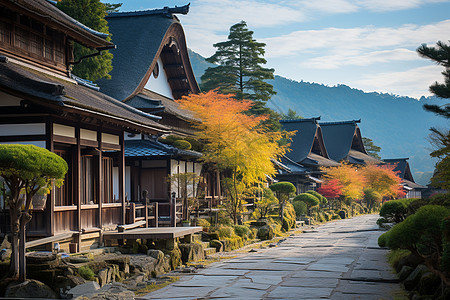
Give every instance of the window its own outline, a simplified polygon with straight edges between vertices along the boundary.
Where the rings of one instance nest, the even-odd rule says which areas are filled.
[[[71,156],[69,151],[63,150],[55,150],[55,153],[64,159],[67,163],[69,167],[64,179],[64,184],[60,187],[55,187],[53,192],[55,193],[55,206],[70,206],[74,205],[73,201],[72,192],[72,171]]]
[[[81,204],[98,204],[97,193],[97,184],[98,180],[96,164],[95,161],[97,160],[92,156],[82,156],[81,159]]]
[[[113,159],[108,157],[103,157],[102,159],[103,165],[102,163],[103,171],[103,190],[104,192],[103,197],[104,197],[102,202],[105,203],[111,203],[115,202],[115,200],[113,194]]]

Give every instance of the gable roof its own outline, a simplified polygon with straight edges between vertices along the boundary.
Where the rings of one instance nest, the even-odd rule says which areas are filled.
[[[68,111],[73,111],[79,114],[85,114],[96,115],[102,118],[106,118],[118,125],[151,134],[164,133],[170,133],[169,128],[154,121],[155,117],[151,115],[138,110],[110,97],[90,88],[76,84],[76,82],[72,82],[45,75],[42,73],[36,72],[11,62],[0,63],[0,90],[4,91],[37,103],[41,105],[49,106],[58,110],[62,108]]]
[[[178,19],[172,15],[173,9],[162,9],[134,12],[112,13],[106,17],[114,42],[118,47],[110,52],[114,55],[112,63],[113,69],[110,74],[113,79],[109,80],[102,79],[97,82],[101,87],[102,92],[120,100],[130,99],[142,91],[157,63],[158,58],[162,59],[165,66],[165,71],[175,99],[190,93],[198,93],[199,89],[190,63],[183,29]],[[187,13],[188,5],[183,11],[180,7],[176,12]]]
[[[295,162],[300,162],[304,160],[310,153],[312,149],[314,141],[317,135],[318,127],[317,121],[320,117],[318,118],[303,119],[291,120],[280,120],[281,125],[283,130],[290,131],[297,131],[292,138],[291,147],[289,147],[293,150],[286,154],[286,156]]]
[[[394,159],[384,159],[383,161],[387,163],[393,165],[397,165],[394,169],[395,172],[398,172],[398,176],[402,179],[407,180],[414,183],[415,182],[413,178],[411,170],[408,162],[409,158],[398,158]]]
[[[357,164],[376,163],[380,163],[381,161],[368,155],[364,146],[360,130],[357,124],[362,120],[351,120],[353,121],[331,122],[320,122],[320,128],[321,126],[325,145],[331,159],[338,161],[346,160],[352,163]]]
[[[94,30],[82,24],[55,7],[50,1],[44,0],[7,0],[2,1],[2,5],[8,8],[31,17],[58,30],[62,31],[78,42],[86,46],[93,48],[110,47],[115,45],[111,42],[106,40],[109,34],[102,33]]]

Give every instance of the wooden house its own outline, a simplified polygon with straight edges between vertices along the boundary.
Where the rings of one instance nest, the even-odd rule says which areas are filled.
[[[290,152],[286,153],[284,162],[288,165],[292,165],[295,170],[305,169],[305,171],[300,171],[295,175],[283,174],[282,177],[296,185],[298,193],[313,189],[321,182],[320,177],[322,173],[320,167],[329,167],[338,166],[339,163],[331,159],[325,146],[321,128],[318,123],[319,117],[315,118],[290,120],[280,120],[283,130],[296,132],[292,139]],[[286,178],[291,176],[291,179]]]
[[[159,135],[171,132],[169,128],[157,122],[159,118],[134,108],[100,92],[92,84],[70,75],[70,67],[73,63],[72,40],[98,51],[115,48],[114,44],[106,40],[106,35],[88,28],[57,9],[49,0],[19,0],[15,1],[2,1],[0,5],[0,142],[30,144],[49,149],[61,156],[67,161],[69,168],[63,187],[53,189],[44,207],[35,206],[31,223],[27,227],[28,237],[58,237],[70,240],[74,237],[78,247],[85,238],[98,238],[103,230],[126,222],[125,171],[125,135],[130,134]],[[9,228],[8,214],[3,209],[1,213],[1,230],[4,234]]]
[[[428,188],[419,184],[415,183],[408,161],[406,161],[410,158],[399,158],[397,159],[384,159],[383,161],[388,164],[395,165],[394,171],[398,173],[397,174],[402,180],[402,184],[405,194],[405,198],[422,198],[422,192]]]
[[[112,80],[100,80],[99,84],[103,92],[126,103],[144,112],[161,117],[160,124],[170,127],[173,134],[182,137],[192,136],[195,131],[193,123],[198,122],[189,111],[182,110],[175,101],[185,95],[200,92],[189,59],[183,28],[175,13],[187,14],[188,6],[131,12],[120,12],[108,14],[107,19],[114,42],[118,45],[117,49],[110,51],[114,54],[112,76]],[[131,199],[139,199],[141,192],[147,189],[150,200],[159,202],[161,210],[169,202],[173,207],[172,198],[181,198],[179,190],[176,186],[167,184],[167,178],[175,174],[190,172],[206,177],[204,185],[207,198],[212,199],[220,195],[220,183],[216,172],[207,170],[197,161],[201,153],[178,149],[159,143],[156,136],[138,135],[125,135],[127,174],[130,185],[127,185],[127,193]],[[167,211],[160,211],[160,216],[167,215]],[[170,216],[174,215],[172,206]],[[187,217],[186,210],[182,216]],[[182,206],[187,208],[186,202]],[[172,219],[172,225],[176,221]]]
[[[331,122],[320,122],[320,126],[322,131],[324,143],[328,152],[330,158],[338,162],[345,161],[354,164],[363,165],[369,163],[379,164],[383,162],[367,154],[363,142],[361,132],[357,124],[362,120],[351,120],[353,121]]]

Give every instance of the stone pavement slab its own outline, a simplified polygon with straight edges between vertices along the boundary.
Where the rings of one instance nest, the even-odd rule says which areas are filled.
[[[376,222],[378,215],[366,215],[354,218],[336,221],[314,229],[314,231],[291,237],[279,242],[276,247],[261,249],[237,258],[212,264],[195,274],[184,275],[179,281],[147,295],[141,299],[316,299],[332,299],[337,300],[346,299],[393,299],[401,290],[399,284],[395,283],[396,277],[386,261],[386,250],[378,248],[376,241],[381,232],[377,228]]]

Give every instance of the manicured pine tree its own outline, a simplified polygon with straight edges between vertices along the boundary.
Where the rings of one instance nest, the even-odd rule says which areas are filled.
[[[209,67],[202,76],[200,86],[203,91],[209,91],[218,88],[218,92],[224,94],[234,94],[236,99],[241,100],[245,99],[251,100],[255,103],[249,111],[250,114],[259,115],[269,115],[269,119],[264,124],[269,124],[270,130],[277,130],[281,128],[278,122],[279,116],[276,112],[266,107],[265,103],[276,93],[270,83],[265,81],[269,79],[274,79],[274,69],[262,67],[267,61],[263,57],[265,53],[265,44],[257,41],[253,39],[253,31],[248,30],[245,20],[232,26],[227,41],[217,43],[213,45],[217,49],[214,55],[206,59],[207,61],[219,65],[216,67]]]

